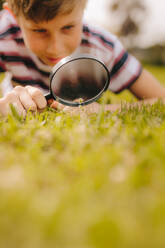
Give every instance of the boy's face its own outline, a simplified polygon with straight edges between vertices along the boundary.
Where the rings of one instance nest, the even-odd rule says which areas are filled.
[[[17,21],[20,26],[26,46],[41,60],[46,64],[52,66],[56,64],[60,59],[69,55],[74,52],[79,45],[81,41],[82,27],[82,22],[83,12],[82,5],[74,8],[72,12],[68,14],[56,16],[53,20],[36,23],[33,21],[25,19],[22,15],[18,17]]]

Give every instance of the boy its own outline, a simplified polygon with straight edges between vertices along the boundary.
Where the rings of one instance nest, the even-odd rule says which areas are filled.
[[[0,113],[3,115],[10,113],[10,104],[12,103],[19,114],[25,116],[28,109],[32,111],[40,110],[45,108],[47,103],[43,93],[49,88],[49,75],[51,68],[63,58],[73,53],[89,53],[96,56],[105,63],[111,74],[111,79],[110,90],[117,93],[127,88],[139,99],[147,99],[146,102],[151,104],[155,102],[157,98],[165,98],[165,90],[150,73],[142,69],[140,63],[133,57],[126,52],[116,37],[107,32],[93,28],[82,24],[83,14],[87,0],[8,0],[4,6],[7,10],[3,10],[0,15],[0,72],[6,72],[6,76],[2,84],[3,98],[0,99]],[[91,112],[98,112],[100,104],[94,103],[85,107]],[[104,110],[115,110],[120,108],[120,105],[107,105]],[[53,102],[51,106],[57,108],[63,108],[60,104]]]

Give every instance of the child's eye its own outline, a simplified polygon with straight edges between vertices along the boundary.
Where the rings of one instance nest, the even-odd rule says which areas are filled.
[[[34,29],[31,31],[38,33],[46,33],[46,30],[44,29]]]
[[[75,27],[73,26],[75,25],[69,25],[65,26],[61,29],[65,30],[69,30]]]

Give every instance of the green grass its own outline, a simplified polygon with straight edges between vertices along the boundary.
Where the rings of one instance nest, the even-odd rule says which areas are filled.
[[[102,113],[90,115],[72,116],[66,113],[59,113],[50,109],[35,116],[29,113],[24,121],[11,116],[6,119],[0,118],[0,248],[108,248],[112,247],[127,248],[161,248],[165,247],[164,231],[165,225],[165,106],[159,102],[152,106],[143,107],[141,111],[135,108],[127,110],[123,109],[121,113]],[[113,102],[121,100],[121,97],[132,102],[132,96],[126,92],[118,96],[107,94],[104,98]],[[165,83],[164,68],[147,67],[152,70],[162,83]]]

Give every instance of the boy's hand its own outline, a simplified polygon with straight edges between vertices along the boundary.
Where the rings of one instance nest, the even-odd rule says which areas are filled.
[[[71,114],[80,114],[85,112],[86,114],[99,113],[100,109],[101,109],[101,105],[96,102],[94,102],[90,104],[85,106],[75,107],[69,107],[67,106],[63,108],[63,111],[66,112],[71,112]]]
[[[94,113],[98,113],[101,107],[101,105],[95,102],[85,106],[76,107],[72,107],[66,106],[55,101],[53,101],[50,106],[50,107],[54,108],[58,110],[62,110],[64,112],[68,112],[72,114],[78,114],[84,112],[89,114]]]
[[[30,110],[34,112],[45,108],[47,104],[46,100],[42,92],[38,89],[34,87],[30,86],[23,87],[21,86],[16,86],[13,90],[4,97],[0,99],[0,113],[5,116],[11,113],[11,109],[10,105],[12,104],[15,108],[18,114],[21,116],[25,117],[28,110]]]
[[[65,106],[61,104],[56,101],[51,100],[49,103],[50,103],[50,107],[54,108],[58,110],[62,110],[64,112],[68,112],[72,114],[80,114],[84,112],[88,114],[97,113],[99,113],[100,110],[112,112],[119,111],[120,113],[121,109],[121,104],[108,104],[101,106],[103,105],[96,103],[98,102],[94,102],[88,105],[80,107],[73,107]]]

